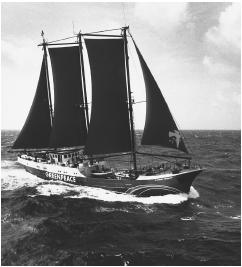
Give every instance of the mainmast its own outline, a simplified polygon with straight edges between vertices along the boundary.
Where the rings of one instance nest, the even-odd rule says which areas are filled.
[[[83,47],[81,37],[81,31],[78,35],[79,50],[80,56],[81,73],[81,77],[83,85],[84,103],[83,102],[86,118],[86,122],[87,132],[89,128],[89,117],[88,110],[87,95],[86,86],[85,71],[84,66],[83,51]]]
[[[127,26],[122,28],[124,41],[124,48],[125,60],[126,70],[127,80],[128,98],[129,113],[130,121],[131,139],[131,150],[133,161],[133,167],[136,174],[137,170],[136,153],[135,134],[134,126],[133,113],[133,103],[132,94],[130,86],[130,82],[129,65],[129,60],[127,43],[127,37],[126,30],[130,28]]]
[[[47,88],[48,100],[49,105],[50,117],[51,126],[52,128],[53,120],[53,111],[51,98],[50,87],[49,76],[48,67],[47,54],[47,50],[46,48],[47,44],[44,37],[44,33],[42,29],[41,35],[43,39],[43,45],[42,43],[44,52],[44,58],[46,73]]]

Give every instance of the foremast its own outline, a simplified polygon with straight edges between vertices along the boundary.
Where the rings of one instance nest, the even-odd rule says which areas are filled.
[[[128,100],[128,106],[130,123],[131,137],[131,151],[133,166],[134,172],[137,173],[137,168],[136,151],[135,132],[134,126],[133,109],[133,102],[131,89],[130,84],[129,62],[128,48],[127,44],[128,44],[127,38],[127,34],[126,32],[129,28],[129,26],[127,26],[122,28],[122,32],[124,40],[124,52],[125,56],[126,74],[127,80]]]

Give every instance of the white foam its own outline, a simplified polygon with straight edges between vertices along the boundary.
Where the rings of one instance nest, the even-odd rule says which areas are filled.
[[[230,216],[229,218],[236,220],[240,220],[241,219],[241,215],[236,215],[238,216]]]
[[[187,221],[191,221],[196,219],[193,217],[183,217],[179,219],[182,219],[180,220]]]
[[[17,163],[15,161],[7,160],[2,160],[1,163],[1,168],[7,168],[12,167]]]
[[[195,199],[199,197],[199,194],[197,190],[192,186],[190,187],[190,191],[188,195],[189,198]]]
[[[1,190],[14,190],[25,186],[28,187],[33,187],[40,183],[41,182],[43,182],[43,180],[29,173],[22,169],[1,169]]]
[[[177,204],[181,203],[185,201],[189,198],[189,195],[184,193],[176,194],[170,194],[162,196],[138,197],[131,195],[123,193],[117,193],[113,192],[103,189],[83,186],[67,185],[64,183],[57,182],[54,184],[44,184],[40,185],[36,188],[40,195],[45,195],[47,196],[64,194],[66,198],[78,198],[80,199],[85,198],[101,200],[111,202],[137,202],[145,204],[154,204],[158,203],[169,204]]]

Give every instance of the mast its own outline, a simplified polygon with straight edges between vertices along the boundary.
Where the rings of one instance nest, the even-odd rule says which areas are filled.
[[[83,51],[83,47],[81,37],[81,32],[79,32],[78,37],[79,49],[80,57],[81,73],[81,77],[83,85],[84,103],[83,102],[86,120],[86,127],[88,133],[89,127],[89,115],[88,110],[87,95],[86,86],[85,71],[84,66]],[[90,163],[93,164],[93,159],[91,154],[90,157]]]
[[[130,28],[127,26],[122,28],[124,41],[124,47],[125,61],[126,69],[127,81],[128,97],[128,101],[129,109],[128,107],[129,113],[130,122],[131,136],[131,150],[133,161],[133,167],[136,174],[137,171],[136,152],[135,135],[134,125],[133,114],[133,103],[132,94],[130,86],[130,82],[129,65],[129,60],[127,43],[127,37],[126,30]]]
[[[43,39],[43,46],[44,54],[44,58],[46,73],[47,88],[48,100],[49,104],[50,118],[51,126],[52,128],[53,120],[53,111],[51,98],[50,87],[49,77],[48,68],[47,54],[47,50],[46,48],[47,44],[44,37],[44,33],[42,29],[41,35]]]
[[[81,37],[81,33],[79,33],[78,36],[79,49],[81,65],[81,76],[83,84],[84,104],[83,102],[86,118],[86,122],[87,132],[89,128],[89,121],[88,106],[87,99],[86,84],[85,75],[84,64],[83,53],[83,49]]]

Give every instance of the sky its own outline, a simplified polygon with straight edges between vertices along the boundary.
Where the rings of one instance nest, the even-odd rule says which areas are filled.
[[[180,129],[240,129],[241,121],[241,113],[240,109],[241,101],[241,36],[241,9],[239,3],[219,2],[190,3],[182,2],[177,3],[117,2],[74,2],[70,3],[58,2],[43,2],[37,3],[23,2],[13,3],[1,3],[1,119],[1,129],[21,129],[25,121],[34,96],[38,80],[43,52],[37,45],[41,42],[40,32],[44,30],[45,36],[49,41],[71,36],[79,31],[88,32],[121,27],[128,24],[134,38],[157,82]],[[131,86],[135,101],[145,101],[145,89],[141,71],[136,53],[130,39],[129,43]],[[134,104],[135,125],[136,129],[142,129],[145,121],[145,103]],[[87,81],[88,98],[91,99],[91,91],[90,72],[87,60],[85,60]]]

